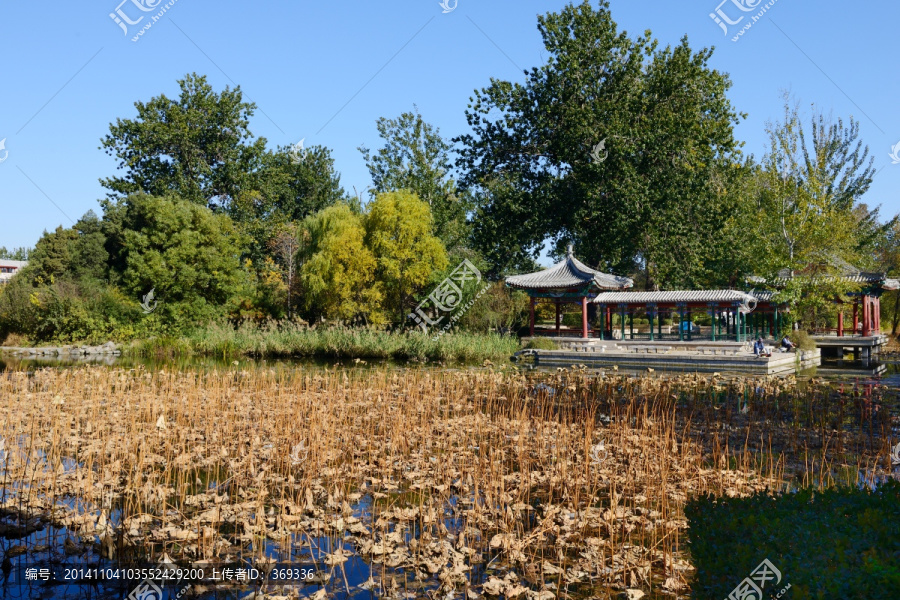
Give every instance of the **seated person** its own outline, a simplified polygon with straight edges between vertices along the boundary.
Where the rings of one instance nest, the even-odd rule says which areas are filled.
[[[787,352],[795,348],[795,346],[788,336],[786,336],[782,339],[781,344],[782,352]]]
[[[753,345],[753,349],[755,357],[766,356],[770,356],[770,354],[766,352],[765,346],[761,338],[757,338]]]

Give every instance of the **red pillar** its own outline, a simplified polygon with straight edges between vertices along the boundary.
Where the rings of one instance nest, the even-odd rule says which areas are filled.
[[[560,337],[560,301],[556,299],[555,303],[556,315],[556,337]]]
[[[865,337],[869,336],[870,332],[870,304],[868,296],[862,296],[863,308],[863,313],[862,318],[863,322],[862,329],[862,336]]]
[[[876,297],[874,300],[875,308],[875,327],[876,335],[880,335],[881,333],[880,303],[880,298]]]
[[[611,318],[611,308],[608,304],[606,307],[606,315],[605,324],[608,329],[609,333],[609,339],[612,339],[612,330],[613,330]]]
[[[853,311],[853,335],[857,335],[858,330],[859,326],[859,314],[858,316],[859,301],[858,297],[854,300]]]
[[[843,319],[843,311],[839,311],[838,317],[837,334],[838,338],[843,336],[843,326],[844,328]]]
[[[582,297],[582,333],[582,337],[586,339],[588,338],[588,320],[587,301],[587,297]]]
[[[530,336],[533,337],[535,332],[535,298],[531,296],[530,301]]]

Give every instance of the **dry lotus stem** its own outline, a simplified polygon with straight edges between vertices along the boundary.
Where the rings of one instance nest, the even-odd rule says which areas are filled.
[[[356,554],[372,566],[372,579],[363,584],[389,595],[417,580],[439,590],[548,599],[580,590],[591,593],[627,588],[685,590],[692,568],[683,555],[686,524],[682,510],[686,499],[699,493],[743,495],[780,485],[785,461],[765,441],[747,411],[726,409],[715,426],[708,412],[720,410],[702,398],[737,384],[715,377],[637,378],[607,377],[566,370],[540,378],[515,372],[375,369],[279,372],[272,370],[190,372],[79,368],[0,375],[0,429],[5,467],[2,510],[26,525],[39,517],[68,530],[66,553],[90,549],[111,558],[167,556],[182,564],[216,564],[242,558],[259,561],[267,547],[312,553],[336,590],[346,587],[340,566]],[[792,389],[793,381],[750,383],[767,387],[767,394]]]

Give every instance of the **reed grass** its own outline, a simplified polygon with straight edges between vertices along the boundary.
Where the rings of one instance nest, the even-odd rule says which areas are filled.
[[[225,324],[215,324],[191,332],[180,338],[161,337],[137,342],[128,350],[131,355],[146,357],[200,355],[228,358],[244,356],[262,358],[316,357],[339,359],[348,358],[452,362],[482,362],[486,360],[506,359],[519,349],[519,341],[514,337],[497,334],[482,334],[461,332],[449,333],[438,338],[420,331],[394,332],[360,328],[308,328],[289,323],[273,323],[261,325],[246,323],[236,327]]]

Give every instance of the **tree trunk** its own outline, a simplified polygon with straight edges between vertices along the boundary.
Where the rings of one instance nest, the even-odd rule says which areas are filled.
[[[891,316],[892,327],[892,331],[891,335],[896,337],[897,333],[898,327],[900,327],[900,291],[894,291],[894,300],[893,314]]]

